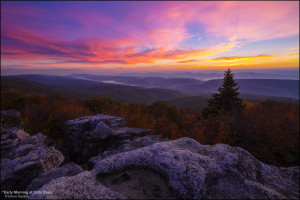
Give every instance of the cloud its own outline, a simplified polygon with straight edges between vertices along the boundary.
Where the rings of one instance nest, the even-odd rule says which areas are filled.
[[[265,54],[253,56],[246,56],[242,57],[240,56],[224,57],[220,57],[212,59],[205,59],[207,58],[199,59],[193,59],[180,61],[173,63],[173,67],[178,68],[188,68],[192,69],[201,68],[212,68],[210,67],[217,68],[231,67],[240,68],[258,68],[262,67],[266,68],[271,67],[299,67],[299,53],[290,53],[292,54],[274,55],[267,55]]]
[[[299,2],[285,2],[281,1],[273,2],[261,2],[257,1],[253,2],[241,2],[237,1],[233,2],[224,1],[214,5],[213,9],[203,14],[201,18],[199,18],[199,22],[204,24],[206,28],[206,32],[211,36],[230,38],[234,35],[236,40],[255,41],[295,36],[299,33],[299,23]]]
[[[63,41],[53,37],[49,36],[45,36],[23,29],[11,28],[13,29],[6,29],[6,31],[2,33],[2,37],[3,44],[1,44],[2,51],[2,55],[4,55],[4,58],[26,58],[30,59],[35,58],[78,58],[92,56],[94,55],[90,50],[89,46],[83,43],[75,41],[73,42]]]
[[[181,28],[176,28],[174,29],[153,29],[149,30],[149,34],[151,41],[152,45],[153,43],[155,47],[162,47],[169,48],[176,47],[177,44],[180,43],[180,42],[192,37],[192,35],[188,34],[186,30]]]
[[[165,47],[148,49],[141,51],[139,49],[138,42],[133,38],[121,38],[106,40],[84,40],[66,41],[53,37],[39,34],[23,29],[19,29],[10,27],[12,28],[6,31],[2,36],[3,43],[2,46],[2,55],[4,59],[51,59],[62,60],[56,63],[84,63],[88,64],[92,63],[97,64],[104,64],[111,63],[126,64],[155,63],[162,60],[179,60],[218,54],[221,52],[226,51],[235,45],[224,43],[218,46],[204,49],[196,49],[184,48],[172,49]]]
[[[192,59],[188,60],[179,61],[176,63],[197,63],[201,61],[202,60],[195,59]]]
[[[285,49],[286,50],[298,50],[299,52],[299,45],[298,47],[294,47]]]
[[[165,19],[164,23],[166,23],[173,20],[163,16],[166,15],[172,16],[172,11],[176,16],[180,16],[178,22],[173,24],[174,27],[182,27],[182,26],[192,22],[200,25],[205,30],[207,37],[212,37],[238,41],[242,40],[248,42],[296,36],[299,32],[299,2],[277,1],[261,1],[263,2],[255,1],[256,2],[246,1],[242,2],[238,1],[221,1],[217,2],[170,2],[170,8],[166,8],[166,10],[162,10],[163,13],[156,13],[160,18]]]
[[[253,56],[237,57],[223,57],[212,59],[212,61],[223,62],[230,62],[243,61],[247,61],[255,59],[268,58],[273,57],[277,57],[274,55],[256,55],[258,56]]]
[[[265,55],[238,57],[221,57],[210,60],[204,57],[212,55],[216,55],[254,41],[266,40],[289,37],[299,35],[299,2],[291,2],[277,1],[269,2],[209,1],[191,2],[129,2],[120,4],[96,2],[81,2],[66,4],[60,7],[54,6],[55,12],[46,6],[36,6],[32,3],[24,8],[16,3],[6,6],[2,8],[1,52],[2,59],[8,60],[31,61],[46,59],[53,59],[57,65],[68,64],[102,65],[111,64],[128,66],[146,64],[155,64],[163,62],[168,65],[175,64],[193,64],[202,63],[213,64],[245,62],[260,59],[271,59],[272,55]],[[185,43],[194,37],[202,42],[198,46]],[[194,25],[198,30],[192,30],[190,24]]]

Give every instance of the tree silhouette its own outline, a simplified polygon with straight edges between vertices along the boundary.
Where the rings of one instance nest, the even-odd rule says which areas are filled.
[[[230,111],[234,109],[240,109],[244,107],[243,104],[243,100],[237,96],[240,94],[236,91],[240,88],[239,87],[235,87],[239,84],[234,80],[234,76],[229,67],[228,70],[224,72],[224,77],[223,81],[222,86],[218,88],[219,93],[215,93],[212,95],[212,99],[208,100],[208,106],[202,111],[203,117],[207,117],[213,115],[217,115],[222,109],[226,112]]]

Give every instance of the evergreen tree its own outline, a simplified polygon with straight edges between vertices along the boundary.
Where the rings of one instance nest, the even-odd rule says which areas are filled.
[[[235,86],[239,85],[237,84],[239,83],[235,82],[233,73],[231,71],[229,67],[228,70],[224,72],[224,77],[222,85],[218,90],[219,92],[212,95],[212,99],[208,100],[208,106],[204,109],[202,113],[204,117],[207,117],[211,115],[217,115],[222,109],[226,112],[230,111],[234,109],[239,109],[243,108],[243,100],[237,96],[240,94],[236,91],[240,88]]]

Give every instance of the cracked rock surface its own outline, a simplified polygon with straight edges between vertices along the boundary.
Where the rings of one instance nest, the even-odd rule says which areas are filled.
[[[40,133],[31,136],[23,130],[20,113],[12,110],[1,111],[1,190],[3,191],[26,190],[27,185],[35,178],[41,174],[57,168],[63,162],[64,158],[60,151],[56,150],[52,145],[52,141],[44,135]]]
[[[96,160],[94,169],[98,175],[117,173],[127,169],[141,169],[145,168],[161,174],[166,178],[168,186],[175,192],[178,198],[198,199],[205,198],[213,199],[216,198],[233,198],[242,199],[246,198],[287,199],[295,199],[299,198],[299,167],[282,168],[266,165],[260,162],[244,149],[223,144],[211,145],[202,145],[194,140],[189,138],[181,138],[176,140],[164,142],[160,142],[130,151],[122,152],[102,159]]]
[[[64,158],[60,151],[56,150],[53,146],[47,146],[48,142],[45,136],[41,134],[37,134],[33,136],[29,136],[22,140],[18,136],[18,131],[13,131],[8,133],[10,136],[6,138],[5,133],[2,138],[1,143],[8,143],[10,139],[15,133],[15,139],[12,139],[8,146],[6,145],[1,153],[1,186],[2,190],[25,190],[27,185],[36,177],[41,174],[53,169],[57,168],[63,162]]]
[[[126,197],[117,192],[110,189],[99,183],[96,179],[96,175],[94,171],[85,171],[75,176],[69,177],[63,177],[53,180],[48,184],[44,185],[39,191],[50,191],[50,194],[35,194],[30,196],[29,199],[125,199]]]

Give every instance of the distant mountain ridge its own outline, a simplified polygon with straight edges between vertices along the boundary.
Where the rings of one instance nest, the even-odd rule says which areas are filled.
[[[96,82],[92,81],[72,78],[68,77],[52,76],[41,76],[37,75],[33,76],[29,75],[22,75],[18,76],[1,76],[1,88],[8,88],[10,87],[23,90],[27,92],[41,93],[45,93],[52,94],[59,92],[70,96],[79,99],[88,98],[96,96],[100,96],[109,97],[114,99],[123,103],[150,103],[161,100],[165,100],[176,97],[183,96],[183,94],[177,91],[165,89],[155,88],[145,88],[134,86],[121,85],[101,83]],[[51,78],[53,81],[52,83]]]
[[[183,93],[187,95],[206,95],[211,94],[217,92],[219,87],[222,83],[222,79],[214,79],[206,81],[203,81],[192,78],[177,78],[155,77],[124,76],[111,76],[89,75],[84,74],[76,75],[74,74],[69,77],[83,78],[89,80],[100,81],[115,81],[122,84],[135,85],[148,88],[153,88],[153,87],[176,90]],[[236,79],[239,83],[239,92],[242,94],[248,94],[257,95],[272,96],[294,98],[299,98],[299,80],[272,79]],[[240,73],[246,75],[245,71]]]
[[[106,82],[110,81],[112,84],[112,80],[118,84],[122,84],[139,86],[147,88],[161,88],[168,89],[177,90],[184,93],[185,91],[185,87],[188,85],[194,85],[203,83],[203,81],[191,78],[179,78],[157,77],[150,77],[128,76],[120,76],[96,75],[78,74],[74,74],[69,76],[70,77],[88,80],[92,80],[98,82]]]
[[[194,78],[202,80],[206,80],[223,78],[224,74],[224,73],[220,71],[216,72],[187,72],[183,71],[183,72],[163,72],[135,73],[123,73],[119,75],[122,76],[129,76],[150,77],[154,77],[152,76],[159,77],[180,78]],[[299,71],[295,70],[279,70],[281,71],[273,70],[262,70],[258,72],[239,71],[235,72],[235,78],[240,79],[284,79],[295,80],[299,80]]]
[[[242,94],[251,94],[258,95],[273,96],[282,97],[295,98],[299,98],[299,80],[292,80],[270,79],[236,79],[236,80],[239,84],[239,92]],[[217,79],[215,80],[210,80],[203,83],[203,84],[191,86],[192,87],[188,88],[196,94],[205,94],[217,92],[218,88],[222,83],[222,79]]]
[[[167,101],[171,104],[182,108],[191,107],[199,111],[207,105],[207,100],[211,98],[212,93],[217,92],[218,88],[222,83],[222,79],[209,80],[204,82],[196,79],[180,78],[148,77],[121,76],[95,75],[87,75],[83,74],[79,75],[60,76],[50,75],[41,75],[36,74],[32,75],[1,76],[1,88],[10,87],[22,90],[26,92],[43,93],[49,94],[62,93],[77,99],[88,98],[98,96],[108,97],[116,100],[122,103],[142,103],[149,104],[158,101],[163,100]],[[236,79],[240,87],[239,91],[242,98],[250,102],[259,101],[269,99],[275,99],[279,100],[286,98],[285,100],[294,101],[299,98],[299,80],[258,79]],[[122,84],[114,84],[113,81],[118,82]],[[138,86],[130,86],[132,85],[140,85]]]

